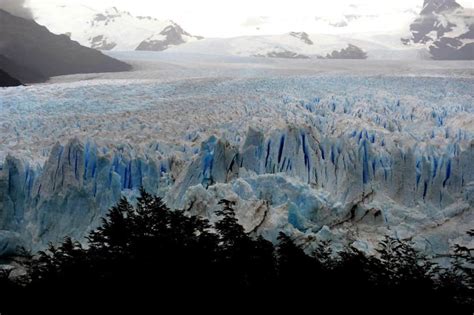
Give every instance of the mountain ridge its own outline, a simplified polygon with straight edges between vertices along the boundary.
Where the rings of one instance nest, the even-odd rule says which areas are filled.
[[[57,6],[44,6],[35,10],[38,20],[47,26],[57,34],[66,34],[72,39],[88,47],[100,50],[136,50],[159,51],[164,50],[171,46],[180,45],[188,42],[202,39],[202,37],[192,35],[184,30],[180,25],[171,20],[162,20],[149,16],[136,16],[127,11],[119,10],[116,6],[103,10],[95,10],[86,6],[68,4]],[[52,18],[50,12],[60,12]]]
[[[130,65],[107,56],[96,50],[84,47],[78,43],[71,40],[65,35],[55,35],[46,28],[32,20],[27,20],[13,15],[0,9],[0,44],[0,54],[4,63],[9,65],[13,70],[10,74],[24,79],[25,83],[42,82],[53,76],[81,73],[114,72],[132,70]]]
[[[425,0],[423,8],[418,17],[410,26],[411,36],[407,38],[402,38],[402,41],[406,46],[415,45],[427,47],[433,60],[474,60],[474,10],[464,8],[454,0]]]
[[[403,30],[351,33],[353,27],[359,31],[363,21],[380,20],[381,16],[366,14],[358,11],[341,13],[344,23],[340,23],[335,20],[322,20],[316,17],[312,24],[304,23],[279,35],[264,35],[266,24],[274,25],[279,20],[261,19],[247,21],[242,27],[257,27],[260,34],[225,38],[204,38],[192,35],[172,20],[160,20],[151,16],[135,16],[129,12],[120,10],[116,7],[99,11],[90,8],[70,5],[43,7],[34,9],[40,20],[52,28],[56,33],[67,34],[73,39],[89,47],[101,50],[130,51],[162,51],[170,49],[173,51],[241,56],[255,56],[273,58],[289,58],[294,59],[320,57],[336,54],[350,45],[355,46],[367,53],[367,59],[408,59],[412,60],[427,59],[474,59],[473,44],[474,38],[469,31],[470,19],[470,9],[464,9],[454,0],[426,0],[417,13],[413,10],[398,11],[388,18],[399,16],[403,21]],[[338,29],[336,33],[310,32],[319,23],[328,23]],[[49,12],[60,12],[53,17]]]

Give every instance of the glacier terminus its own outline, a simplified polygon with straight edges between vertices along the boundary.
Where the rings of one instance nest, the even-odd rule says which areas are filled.
[[[217,57],[170,53],[110,52],[114,56],[131,63],[137,70],[125,73],[63,76],[42,84],[0,90],[0,254],[13,252],[20,246],[34,250],[42,249],[50,242],[57,242],[68,236],[81,240],[122,196],[134,199],[141,187],[164,198],[170,207],[205,216],[212,221],[221,199],[234,200],[238,219],[247,231],[275,241],[279,231],[286,231],[310,250],[316,240],[332,240],[337,247],[348,243],[368,253],[385,234],[414,241],[419,248],[433,255],[443,255],[454,241],[462,243],[466,231],[472,229],[474,202],[474,85],[472,61],[435,62],[431,61],[401,62],[305,60],[280,61],[251,57]]]

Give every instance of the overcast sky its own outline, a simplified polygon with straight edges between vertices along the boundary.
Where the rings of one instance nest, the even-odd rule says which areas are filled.
[[[148,15],[166,19],[172,19],[194,34],[223,37],[227,36],[248,35],[241,32],[250,33],[261,27],[267,27],[266,32],[275,33],[287,32],[287,28],[295,29],[308,27],[309,23],[314,28],[321,27],[322,29],[305,30],[311,32],[328,32],[322,25],[314,24],[315,18],[323,18],[328,20],[332,23],[337,23],[346,15],[354,14],[380,17],[374,21],[373,18],[367,26],[360,22],[353,31],[358,32],[363,31],[367,28],[384,31],[395,30],[408,25],[406,19],[412,18],[406,10],[414,10],[418,12],[423,4],[423,0],[276,0],[239,0],[233,1],[215,0],[68,0],[28,0],[33,6],[48,3],[55,3],[59,2],[83,4],[96,9],[102,9],[114,6],[122,10],[126,10],[137,15]],[[464,7],[474,7],[474,0],[457,0]]]

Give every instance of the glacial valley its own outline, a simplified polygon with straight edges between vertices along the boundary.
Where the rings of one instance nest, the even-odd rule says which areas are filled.
[[[132,64],[135,70],[130,72],[55,77],[46,83],[0,90],[0,254],[12,252],[19,246],[36,250],[69,236],[81,240],[122,196],[133,199],[141,187],[164,198],[169,207],[208,217],[212,221],[222,199],[234,200],[237,217],[247,231],[274,241],[281,230],[290,233],[310,250],[316,240],[332,240],[336,247],[349,244],[363,251],[373,252],[373,245],[387,234],[414,241],[419,248],[435,256],[445,253],[453,242],[462,243],[474,219],[474,63],[470,61],[433,62],[427,61],[382,62],[366,60],[271,60],[253,57],[224,57],[174,53],[110,52],[112,56]]]

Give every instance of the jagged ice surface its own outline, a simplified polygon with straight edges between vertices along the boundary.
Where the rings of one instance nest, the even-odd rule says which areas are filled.
[[[474,82],[471,77],[442,75],[438,77],[313,74],[299,75],[292,71],[269,75],[259,68],[251,68],[244,74],[215,69],[205,76],[202,71],[194,78],[116,80],[102,79],[21,87],[0,91],[0,235],[3,253],[21,243],[36,250],[67,235],[81,239],[122,195],[135,196],[140,186],[165,198],[170,207],[179,208],[214,219],[218,201],[223,198],[235,201],[237,215],[247,231],[257,233],[274,241],[281,230],[291,233],[310,247],[319,239],[331,239],[337,242],[349,242],[362,249],[370,252],[375,241],[387,233],[404,238],[413,238],[421,248],[438,254],[446,251],[450,242],[462,240],[462,234],[472,226],[474,199]]]

